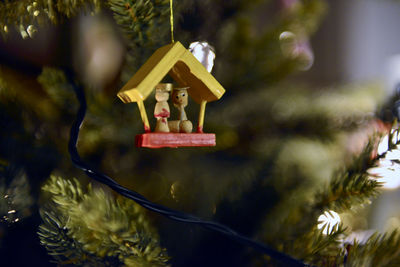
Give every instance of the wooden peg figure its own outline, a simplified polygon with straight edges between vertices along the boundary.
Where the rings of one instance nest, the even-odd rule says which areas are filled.
[[[190,87],[185,87],[183,88],[174,88],[173,92],[172,93],[172,101],[174,105],[179,111],[179,117],[178,115],[179,120],[175,121],[171,121],[169,124],[171,131],[174,132],[191,133],[193,128],[192,122],[191,121],[187,119],[187,114],[186,116],[185,108],[188,104],[188,94],[187,89]]]
[[[162,84],[158,84],[155,88],[156,90],[155,97],[157,101],[154,111],[154,116],[157,120],[155,130],[155,132],[170,132],[170,130],[168,124],[168,119],[170,116],[170,109],[168,104],[169,94],[172,88],[172,84],[170,83],[160,83]]]

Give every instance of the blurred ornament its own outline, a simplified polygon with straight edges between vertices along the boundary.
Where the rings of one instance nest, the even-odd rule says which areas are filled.
[[[114,80],[118,73],[123,61],[124,49],[109,19],[104,16],[99,15],[97,16],[82,16],[79,21],[79,27],[75,43],[77,44],[75,57],[74,60],[75,66],[78,70],[77,72],[82,74],[82,77],[86,84],[97,89],[103,89]]]
[[[29,25],[27,28],[27,32],[29,35],[29,37],[34,38],[35,34],[36,36],[37,31],[36,27],[33,25]]]
[[[339,214],[334,211],[330,210],[329,211],[325,211],[322,215],[319,216],[318,221],[319,224],[317,225],[318,229],[323,229],[323,234],[327,235],[333,231],[338,229],[338,226],[341,221]]]
[[[201,41],[203,42],[195,42],[191,43],[189,47],[189,51],[197,58],[207,70],[210,73],[212,69],[214,64],[214,60],[216,56],[215,53],[215,49],[205,41]]]
[[[31,13],[33,9],[33,6],[32,5],[28,5],[27,8],[28,13]]]
[[[284,56],[290,59],[298,60],[299,65],[299,69],[304,71],[308,70],[312,67],[314,60],[314,55],[309,42],[307,38],[299,36],[290,31],[285,31],[280,34],[279,38],[281,46],[281,50]]]

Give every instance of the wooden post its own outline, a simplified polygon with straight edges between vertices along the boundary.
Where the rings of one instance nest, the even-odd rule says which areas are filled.
[[[198,123],[197,132],[199,133],[203,133],[204,118],[205,114],[205,110],[207,101],[206,100],[202,100],[200,106],[200,110],[198,119]]]
[[[137,102],[139,109],[140,113],[144,126],[145,133],[146,132],[151,132],[151,131],[147,115],[144,105],[143,101],[138,99]]]

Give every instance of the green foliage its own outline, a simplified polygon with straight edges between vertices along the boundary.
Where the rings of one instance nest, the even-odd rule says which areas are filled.
[[[328,225],[325,225],[325,227],[319,230],[316,225],[308,232],[302,235],[293,242],[288,242],[283,250],[302,259],[310,265],[321,266],[331,266],[338,262],[343,261],[344,255],[344,251],[341,245],[344,231],[343,225],[338,225],[338,227],[334,227],[331,232],[324,234],[323,232]]]
[[[372,159],[373,150],[376,149],[376,145],[374,141],[370,141],[364,150],[353,162],[346,170],[340,171],[334,175],[329,184],[324,190],[316,195],[317,202],[314,204],[314,208],[319,211],[326,210],[334,210],[338,212],[346,211],[355,205],[362,204],[368,202],[370,198],[376,197],[379,193],[378,189],[382,184],[375,179],[370,179],[370,176],[367,171],[368,169],[373,167],[376,163],[377,159]]]
[[[335,173],[328,186],[314,196],[315,203],[306,205],[297,215],[291,215],[292,219],[301,217],[296,226],[298,233],[304,232],[307,227],[311,229],[305,235],[301,235],[292,242],[288,242],[289,246],[283,250],[304,259],[308,262],[318,266],[335,265],[340,264],[346,261],[346,266],[395,266],[400,263],[399,251],[400,239],[400,235],[395,231],[389,234],[381,234],[375,233],[364,242],[361,243],[355,240],[351,244],[343,243],[343,239],[349,234],[340,227],[327,235],[322,234],[323,229],[318,230],[313,226],[316,219],[324,210],[333,210],[339,212],[344,212],[354,208],[358,205],[370,203],[370,200],[378,195],[381,184],[378,179],[372,179],[368,170],[379,164],[379,162],[388,152],[376,157],[372,157],[376,151],[377,144],[374,136],[365,148],[346,169]],[[389,137],[388,151],[395,150],[400,142],[398,134],[399,130],[391,130]],[[324,255],[324,249],[320,250],[317,249],[326,247],[329,255]],[[287,227],[297,221],[293,220],[287,223]],[[318,243],[322,241],[322,246]]]
[[[63,71],[54,68],[44,67],[41,74],[37,77],[37,81],[39,82],[43,89],[47,94],[48,98],[60,109],[69,110],[72,105],[76,102],[72,87],[67,83],[65,75]]]
[[[338,169],[343,170],[353,156],[345,147],[351,150],[354,143],[349,144],[347,139],[354,129],[370,120],[369,114],[377,108],[376,100],[380,93],[379,86],[347,86],[343,88],[333,88],[322,90],[307,88],[301,85],[281,84],[275,87],[267,87],[263,90],[245,91],[224,101],[224,106],[216,108],[215,114],[207,121],[214,123],[211,128],[222,129],[216,137],[232,133],[238,138],[232,138],[230,143],[219,141],[218,147],[238,156],[247,157],[260,164],[264,164],[262,169],[257,164],[243,166],[244,175],[236,170],[230,174],[232,183],[226,186],[230,190],[240,191],[233,198],[240,199],[246,191],[254,187],[254,182],[258,179],[262,180],[260,187],[267,192],[272,187],[281,198],[266,198],[265,202],[275,207],[265,215],[261,231],[266,243],[279,245],[280,240],[290,240],[309,231],[326,208],[316,206],[316,191],[329,195],[330,178],[337,177],[339,185],[346,173],[333,172]],[[352,190],[362,187],[364,191],[376,191],[375,182],[364,176],[359,180],[355,175],[347,180],[347,189]],[[369,141],[367,135],[357,135],[357,140]],[[371,165],[367,150],[364,157],[360,157]],[[222,124],[231,127],[220,128]],[[363,172],[361,168],[358,173]],[[356,199],[352,197],[349,201]]]
[[[399,235],[395,232],[389,236],[376,234],[369,238],[365,244],[360,244],[355,241],[350,245],[349,252],[344,248],[348,245],[342,242],[349,233],[342,225],[327,234],[322,234],[327,225],[322,229],[317,229],[316,225],[318,216],[324,212],[332,210],[340,213],[353,210],[358,206],[371,203],[371,199],[379,195],[379,189],[382,184],[369,173],[370,169],[376,166],[386,153],[376,157],[377,138],[375,134],[361,153],[345,168],[334,173],[329,183],[322,189],[316,193],[307,201],[292,209],[289,215],[279,225],[276,232],[271,233],[271,228],[265,229],[268,243],[274,243],[276,247],[285,252],[305,260],[308,263],[320,266],[335,266],[347,260],[351,266],[394,266],[394,262],[399,262],[398,255],[398,249]],[[399,142],[398,130],[391,130],[388,147],[390,150],[397,149]]]
[[[170,12],[169,5],[169,0],[142,0],[138,1],[126,0],[109,0],[108,3],[115,19],[131,42],[133,41],[137,46],[141,46],[145,45],[149,46],[154,45],[154,40],[158,40],[162,37],[166,35],[165,32],[168,32],[168,27],[164,27],[165,24],[169,25],[169,16]]]
[[[141,0],[137,1],[129,0],[108,0],[108,5],[113,12],[113,16],[116,22],[120,27],[125,36],[128,49],[126,66],[130,71],[123,80],[130,78],[128,76],[132,74],[132,70],[137,70],[154,51],[154,49],[169,42],[166,36],[169,36],[170,30],[169,18],[170,10],[169,0]]]
[[[354,241],[354,243],[349,245],[348,253],[346,262],[346,266],[352,267],[361,266],[399,266],[400,262],[400,235],[398,231],[394,231],[391,233],[380,234],[376,233],[374,234],[364,243]]]
[[[35,115],[36,118],[40,117],[42,119],[49,120],[57,118],[56,106],[48,98],[46,94],[42,89],[36,78],[28,74],[22,73],[3,65],[0,65],[0,99],[3,107],[11,108],[16,106],[27,107],[21,111],[18,111],[30,116]],[[30,117],[31,123],[34,119]],[[13,102],[13,105],[9,104]]]
[[[315,194],[313,203],[306,204],[295,216],[290,216],[286,225],[292,225],[296,220],[290,220],[296,218],[300,219],[296,227],[298,233],[306,231],[307,234],[302,235],[293,242],[293,248],[292,253],[305,258],[307,262],[321,266],[330,266],[338,263],[343,262],[345,253],[341,243],[346,233],[344,229],[340,226],[338,230],[333,230],[328,235],[322,234],[324,228],[318,229],[314,226],[319,215],[326,211],[332,210],[340,213],[353,209],[358,205],[370,203],[372,198],[376,197],[379,193],[378,189],[382,185],[376,180],[371,178],[367,172],[368,168],[373,167],[376,161],[371,159],[371,156],[375,147],[374,142],[370,142],[362,153],[356,157],[351,165],[347,169],[334,173],[332,178],[328,185],[322,190]],[[302,252],[300,247],[305,248]],[[297,234],[292,233],[294,237]]]
[[[57,208],[53,204],[46,207],[47,210],[42,210],[41,215],[43,220],[43,224],[39,226],[38,234],[42,245],[45,246],[49,254],[56,260],[54,261],[61,265],[83,265],[88,262],[92,264],[95,263],[99,266],[108,266],[100,264],[107,259],[104,259],[96,256],[96,255],[88,253],[83,249],[81,244],[77,242],[68,235],[68,230],[66,227],[66,223],[68,219],[59,213],[54,212]]]
[[[72,181],[52,176],[49,182],[43,186],[43,190],[50,193],[54,204],[45,208],[42,212],[43,223],[38,230],[41,242],[60,264],[70,263],[82,265],[92,262],[112,263],[117,260],[127,266],[167,266],[168,257],[165,250],[160,247],[158,241],[158,236],[146,217],[142,208],[133,202],[121,197],[115,200],[101,189],[94,189],[89,185],[87,193],[84,193],[79,183],[76,179]]]

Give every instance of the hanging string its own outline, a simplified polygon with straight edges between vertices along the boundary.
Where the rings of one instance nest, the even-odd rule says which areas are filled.
[[[306,266],[310,266],[294,258],[286,254],[271,248],[262,243],[258,242],[238,233],[230,228],[222,224],[216,222],[203,220],[192,215],[179,211],[171,209],[162,205],[151,202],[143,196],[136,192],[128,189],[119,184],[110,177],[101,172],[96,170],[82,160],[77,150],[77,143],[81,125],[85,116],[87,107],[85,94],[83,88],[75,82],[73,73],[70,69],[65,69],[67,79],[73,87],[77,98],[79,102],[79,107],[76,118],[71,128],[68,148],[72,163],[78,168],[85,172],[87,176],[109,187],[113,190],[121,195],[133,200],[140,205],[149,210],[157,213],[175,221],[182,222],[190,224],[199,225],[205,228],[222,234],[238,242],[251,247],[283,263],[287,266],[301,267]]]
[[[171,34],[171,42],[174,43],[174,29],[173,14],[173,0],[170,0],[170,18]]]

